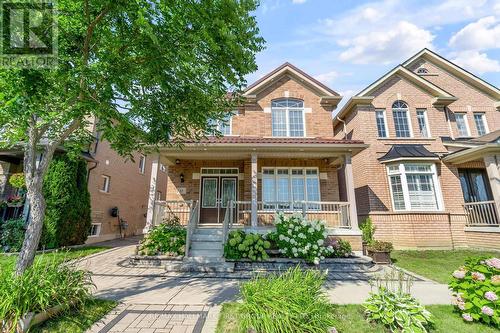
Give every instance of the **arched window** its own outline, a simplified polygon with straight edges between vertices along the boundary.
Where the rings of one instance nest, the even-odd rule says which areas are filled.
[[[291,137],[302,137],[305,135],[304,124],[304,103],[302,100],[290,98],[274,99],[271,104],[272,122],[272,135],[280,137],[288,136]]]
[[[396,137],[411,137],[412,135],[411,126],[409,118],[409,110],[407,104],[402,101],[398,100],[393,103],[392,107],[393,115],[395,130]]]

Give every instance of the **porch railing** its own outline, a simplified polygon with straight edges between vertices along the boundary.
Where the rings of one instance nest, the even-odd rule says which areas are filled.
[[[277,202],[265,202],[259,201],[257,204],[257,227],[273,226],[276,215],[279,212],[286,215],[299,214],[309,219],[318,219],[326,222],[327,227],[336,228],[351,228],[349,212],[349,203],[345,202],[309,201]],[[251,217],[252,205],[251,201],[235,201],[230,204],[226,217],[230,219],[229,224],[238,224],[246,226],[251,226],[252,216]]]
[[[495,201],[484,201],[482,202],[473,202],[464,204],[464,208],[466,213],[467,221],[467,226],[476,226],[483,227],[481,226],[500,227],[500,219],[498,213],[499,207],[497,207]]]
[[[191,210],[191,214],[186,228],[186,238],[185,253],[184,257],[186,258],[189,257],[190,247],[192,237],[193,233],[197,226],[198,222],[198,203],[196,200],[193,205]]]
[[[153,218],[153,225],[157,225],[161,223],[174,217],[177,217],[182,225],[187,225],[191,217],[193,210],[193,206],[195,202],[191,200],[185,201],[180,201],[171,200],[167,201],[156,201],[155,206]]]

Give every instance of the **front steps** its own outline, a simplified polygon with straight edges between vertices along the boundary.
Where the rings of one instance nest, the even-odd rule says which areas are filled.
[[[201,258],[222,259],[223,255],[222,232],[222,228],[197,227],[194,231],[192,235],[191,244],[189,252],[189,258]]]

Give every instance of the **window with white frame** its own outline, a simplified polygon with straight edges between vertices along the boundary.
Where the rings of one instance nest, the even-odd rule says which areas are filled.
[[[467,120],[467,115],[464,113],[455,113],[455,119],[459,137],[466,137],[470,136],[470,132]]]
[[[387,169],[394,211],[415,211],[442,210],[441,197],[435,164],[413,163],[388,164]]]
[[[393,116],[394,120],[395,132],[396,137],[412,137],[409,115],[409,111],[408,107],[406,103],[398,100],[398,101],[394,102],[392,106]]]
[[[304,119],[304,104],[302,100],[286,98],[272,101],[271,109],[272,119],[272,135],[279,137],[301,137],[305,136]]]
[[[146,156],[141,154],[139,160],[139,172],[142,174],[146,173],[145,172],[146,160]]]
[[[417,109],[417,118],[419,129],[420,135],[423,137],[428,138],[430,137],[430,133],[428,120],[427,115],[427,110],[425,109]]]
[[[277,168],[262,168],[262,200],[264,203],[269,202],[279,202],[288,203],[296,201],[320,201],[319,173],[317,168],[286,168],[281,167]],[[281,204],[279,208],[288,208],[290,204]],[[265,206],[269,208],[273,207],[269,205]]]
[[[222,119],[214,120],[209,120],[209,124],[208,124],[211,130],[209,133],[210,135],[214,135],[219,133],[225,136],[232,135],[232,125],[233,117],[237,112],[235,111],[231,111],[233,112],[228,112]]]
[[[95,237],[100,235],[101,227],[101,223],[92,223],[89,235],[91,237]]]
[[[110,191],[110,176],[104,175],[102,175],[101,191],[107,193],[111,192]]]
[[[385,114],[385,110],[377,110],[375,111],[376,115],[376,121],[378,133],[378,137],[384,138],[388,137],[387,132],[386,119]]]
[[[476,127],[478,135],[481,136],[487,134],[489,131],[487,125],[485,113],[474,113],[474,120]]]

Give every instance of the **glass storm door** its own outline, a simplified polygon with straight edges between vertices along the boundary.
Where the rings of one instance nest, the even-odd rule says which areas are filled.
[[[472,202],[477,202],[488,201],[493,200],[493,198],[486,172],[482,169],[459,169],[459,175],[465,203]]]
[[[226,209],[230,200],[236,200],[237,186],[237,177],[212,176],[214,177],[202,177],[201,194],[200,223],[222,223],[224,218]]]

